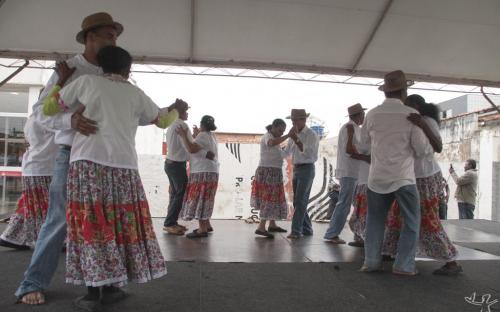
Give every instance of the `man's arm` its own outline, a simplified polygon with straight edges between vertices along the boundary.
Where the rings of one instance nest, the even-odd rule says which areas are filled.
[[[452,170],[451,175],[452,177],[455,182],[458,186],[462,186],[472,184],[476,178],[475,174],[471,172],[467,171],[463,175],[459,177],[454,170],[453,172]]]

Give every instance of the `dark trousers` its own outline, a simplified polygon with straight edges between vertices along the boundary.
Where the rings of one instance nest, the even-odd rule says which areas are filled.
[[[458,203],[459,213],[459,219],[474,219],[474,213],[475,205],[469,204],[471,203],[460,202]]]
[[[446,220],[447,218],[447,212],[448,208],[447,204],[445,200],[439,200],[439,218],[442,220]]]
[[[188,180],[186,168],[186,162],[177,162],[166,159],[165,164],[165,171],[168,177],[170,185],[169,194],[169,200],[168,211],[167,216],[164,222],[164,227],[173,226],[177,225],[179,214],[182,208],[183,199],[185,192]]]

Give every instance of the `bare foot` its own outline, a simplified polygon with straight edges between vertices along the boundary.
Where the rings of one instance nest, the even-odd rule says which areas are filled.
[[[45,297],[43,293],[38,291],[36,291],[34,292],[28,293],[23,296],[21,300],[22,303],[30,305],[40,305],[45,303]]]

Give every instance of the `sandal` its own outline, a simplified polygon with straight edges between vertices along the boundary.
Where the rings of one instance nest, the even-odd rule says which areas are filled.
[[[81,296],[76,299],[73,303],[74,307],[79,311],[92,312],[97,312],[101,310],[100,307],[100,301],[98,300],[90,300],[84,299],[87,297],[85,296]]]
[[[127,298],[129,294],[121,289],[117,287],[112,286],[110,287],[104,287],[102,291],[102,295],[101,302],[104,305],[113,304],[123,300]]]
[[[349,246],[363,248],[364,246],[364,242],[362,241],[352,241],[354,242],[349,242],[348,244]]]
[[[23,303],[21,304],[32,305],[38,305],[45,304],[45,296],[42,291],[34,291],[32,292],[26,293],[21,296],[19,296],[16,302],[18,304]],[[33,297],[34,295],[34,298],[27,298],[29,297]],[[34,300],[32,299],[36,299],[36,303]]]
[[[206,232],[200,232],[194,231],[192,232],[187,234],[186,237],[191,239],[196,238],[203,238],[208,237],[208,233]]]
[[[452,265],[445,264],[440,268],[434,271],[433,272],[434,275],[446,275],[448,276],[457,275],[463,271],[462,267],[458,264]]]
[[[268,232],[277,232],[286,233],[287,231],[287,230],[282,228],[278,226],[276,227],[268,227]]]
[[[274,237],[274,235],[267,231],[257,230],[259,229],[255,230],[255,234],[263,236],[267,238],[273,239]]]
[[[325,240],[329,243],[335,244],[337,245],[341,244],[345,244],[346,242],[338,237],[339,236],[337,236],[330,239]]]
[[[24,245],[20,245],[12,243],[9,242],[2,239],[0,239],[0,246],[14,249],[19,250],[28,250],[31,248],[29,247]]]
[[[413,272],[402,271],[395,269],[393,269],[392,272],[392,274],[400,276],[414,276],[418,275],[418,271],[416,270]]]

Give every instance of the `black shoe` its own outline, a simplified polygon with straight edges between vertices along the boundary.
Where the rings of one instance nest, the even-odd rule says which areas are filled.
[[[302,235],[305,236],[313,236],[313,232],[303,232]]]
[[[273,239],[274,237],[274,235],[267,231],[255,230],[255,234],[263,236],[267,238]]]
[[[348,244],[349,246],[363,248],[364,246],[364,242],[362,241],[352,241],[354,242],[349,242]]]
[[[101,306],[99,300],[89,300],[88,301],[87,296],[81,296],[76,299],[73,303],[74,307],[79,311],[86,312],[97,312],[101,311]]]
[[[191,239],[198,238],[203,238],[208,237],[208,233],[206,232],[202,232],[194,231],[192,232],[187,234],[186,237]]]
[[[461,266],[457,264],[455,265],[451,265],[445,264],[445,265],[438,269],[434,271],[433,270],[433,274],[438,275],[446,275],[448,276],[457,275],[462,272],[463,272],[463,270]]]
[[[382,257],[382,261],[385,262],[391,262],[395,261],[395,258],[389,255],[383,255]]]
[[[31,248],[29,247],[24,245],[20,245],[12,243],[9,242],[2,239],[0,239],[0,246],[14,249],[19,250],[28,250]]]
[[[121,288],[110,286],[112,287],[103,287],[102,294],[101,302],[103,305],[112,304],[116,303],[125,299],[128,297],[128,293],[120,289]]]
[[[268,227],[268,232],[277,232],[286,233],[287,231],[287,230],[282,228],[278,226],[276,227]]]

